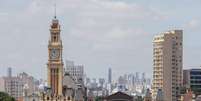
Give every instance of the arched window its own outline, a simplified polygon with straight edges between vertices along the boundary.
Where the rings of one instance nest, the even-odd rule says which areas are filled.
[[[55,39],[52,40],[56,41],[56,36],[52,37]]]

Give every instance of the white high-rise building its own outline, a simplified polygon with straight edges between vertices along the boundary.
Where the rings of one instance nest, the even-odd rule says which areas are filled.
[[[66,64],[66,72],[70,74],[71,78],[72,76],[73,78],[76,82],[79,82],[81,80],[84,84],[84,66],[82,65],[74,65],[74,62],[72,61],[68,61],[67,59]]]
[[[182,84],[182,77],[183,57],[183,31],[181,30],[173,30],[171,31],[165,32],[161,34],[154,37],[153,44],[153,80],[152,91],[153,97],[157,97],[156,96],[158,89],[161,89],[165,95],[164,98],[165,101],[178,101],[180,93],[180,88]]]

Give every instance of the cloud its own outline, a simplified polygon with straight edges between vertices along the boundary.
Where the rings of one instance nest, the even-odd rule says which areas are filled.
[[[148,17],[150,21],[151,20],[157,20],[160,18],[162,18],[160,14],[158,14],[158,12],[153,11],[150,9],[142,6],[138,4],[132,3],[130,4],[123,1],[100,0],[88,0],[84,2],[81,0],[67,0],[65,1],[60,1],[61,5],[58,9],[59,9],[61,17],[63,14],[65,17],[69,17],[65,15],[69,14],[68,10],[71,10],[70,13],[75,12],[70,16],[73,16],[70,26],[69,30],[70,34],[74,35],[78,37],[85,37],[93,39],[96,37],[97,38],[103,36],[105,36],[110,33],[114,33],[110,31],[112,31],[116,30],[133,31],[133,34],[135,34],[135,31],[130,29],[134,29],[136,26],[132,26],[132,24],[140,21],[147,20]],[[136,34],[144,34],[139,32]],[[142,30],[142,27],[138,29]],[[123,32],[126,33],[128,32]]]
[[[111,66],[118,70],[123,67],[125,71],[143,71],[148,68],[151,71],[151,62],[150,64],[151,56],[151,42],[153,33],[152,32],[158,28],[159,24],[156,24],[168,19],[168,17],[161,11],[139,3],[133,2],[125,2],[125,0],[57,0],[57,16],[62,27],[62,36],[64,48],[64,59],[71,59],[78,63],[85,65],[85,69],[90,76],[96,76],[96,74],[104,75],[101,73],[106,71],[108,66]],[[19,68],[17,69],[26,70],[38,77],[37,70],[45,71],[47,59],[47,47],[49,36],[49,27],[54,14],[54,0],[31,0],[28,2],[15,10],[6,9],[6,14],[0,13],[0,22],[4,22],[1,26],[0,34],[1,34],[0,40],[1,40],[0,44],[4,50],[0,54],[2,58],[0,63],[4,66],[14,66]],[[42,72],[41,77],[45,78],[46,74]]]
[[[185,26],[187,28],[195,29],[196,28],[200,26],[200,21],[196,19],[192,19],[192,20],[188,22]]]
[[[154,20],[157,18],[164,18],[164,15],[163,15],[159,12],[154,11],[154,9],[138,4],[133,2],[134,3],[130,3],[123,1],[101,0],[84,0],[86,1],[80,0],[62,0],[57,4],[59,5],[58,9],[60,14],[67,14],[68,12],[72,12],[72,11],[76,13],[77,17],[98,17],[103,18],[101,17],[107,18],[105,17],[112,18],[121,18],[125,19],[126,18],[129,20],[138,19],[143,20],[147,18],[148,17],[153,20]]]

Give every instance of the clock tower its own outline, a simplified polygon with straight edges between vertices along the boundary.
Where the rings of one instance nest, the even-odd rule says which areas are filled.
[[[61,96],[62,94],[62,88],[63,72],[63,68],[62,51],[62,41],[60,35],[60,27],[58,19],[57,20],[56,16],[55,16],[50,27],[50,36],[48,48],[48,56],[49,56],[47,65],[48,75],[47,74],[48,80],[48,85],[51,89],[51,94],[55,96]]]

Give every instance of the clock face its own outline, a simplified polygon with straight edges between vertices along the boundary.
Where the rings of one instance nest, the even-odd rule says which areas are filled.
[[[51,59],[55,59],[59,57],[59,50],[57,49],[52,49],[50,55]]]

